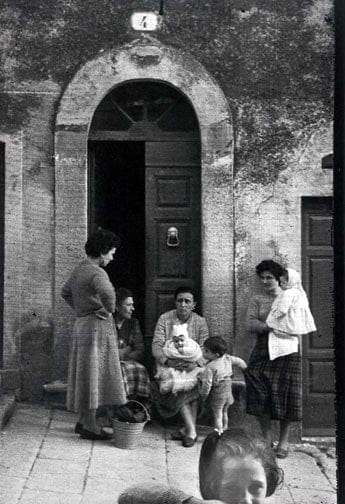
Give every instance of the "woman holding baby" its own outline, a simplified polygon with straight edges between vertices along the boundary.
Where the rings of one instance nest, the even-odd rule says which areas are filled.
[[[165,369],[170,368],[179,371],[191,372],[197,368],[203,366],[205,362],[202,356],[196,360],[185,359],[183,354],[174,356],[167,356],[164,347],[168,339],[175,333],[176,340],[187,331],[188,337],[195,341],[202,349],[204,341],[208,338],[209,333],[205,318],[198,315],[194,312],[196,301],[194,290],[186,285],[177,288],[174,295],[176,308],[161,315],[156,325],[152,346],[152,352],[158,366]],[[196,424],[197,408],[198,404],[197,400],[199,394],[197,384],[192,389],[174,393],[172,391],[158,395],[155,401],[155,405],[159,414],[164,418],[170,418],[179,413],[182,417],[183,425],[182,429],[172,434],[172,439],[181,440],[184,447],[192,447],[197,439]],[[175,327],[183,325],[181,335]]]

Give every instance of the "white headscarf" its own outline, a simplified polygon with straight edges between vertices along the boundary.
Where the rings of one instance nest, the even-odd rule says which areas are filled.
[[[173,325],[171,337],[182,336],[184,336],[184,340],[185,339],[189,337],[188,330],[188,324],[186,323],[183,324]]]
[[[306,299],[307,297],[306,293],[303,288],[300,274],[295,270],[291,268],[287,268],[288,276],[287,288],[294,288],[299,290]]]

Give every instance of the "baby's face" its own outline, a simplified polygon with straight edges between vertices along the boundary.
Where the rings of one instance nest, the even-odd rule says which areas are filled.
[[[173,341],[176,349],[181,352],[184,348],[184,342],[185,344],[184,338],[185,340],[184,335],[178,335],[173,337]]]
[[[288,278],[285,276],[280,276],[279,279],[279,283],[280,287],[284,290],[288,289]]]
[[[238,457],[234,458],[230,458],[224,461],[223,472],[223,476],[221,482],[221,489],[219,495],[219,499],[229,504],[264,504],[267,490],[267,481],[265,471],[261,462],[250,456],[243,458]]]

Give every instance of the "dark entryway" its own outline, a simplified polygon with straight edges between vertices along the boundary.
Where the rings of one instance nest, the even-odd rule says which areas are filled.
[[[116,253],[115,260],[106,267],[115,288],[124,287],[128,288],[135,293],[136,315],[140,321],[144,321],[145,279],[145,179],[144,142],[107,142],[89,142],[89,186],[90,190],[89,207],[89,222],[90,230],[99,226],[112,231],[120,236],[122,243]]]
[[[99,226],[112,230],[121,236],[122,244],[108,270],[111,279],[116,287],[127,287],[133,290],[137,315],[147,338],[152,337],[155,323],[161,313],[173,307],[173,293],[176,287],[182,284],[192,285],[199,292],[201,279],[201,243],[200,200],[201,182],[199,129],[194,112],[190,104],[178,91],[162,83],[144,81],[131,83],[118,87],[103,100],[95,112],[89,136],[89,229]],[[168,239],[168,230],[172,227],[176,228],[178,235],[177,246],[172,246]]]

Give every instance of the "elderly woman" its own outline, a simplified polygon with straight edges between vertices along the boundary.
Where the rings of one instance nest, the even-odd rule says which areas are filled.
[[[152,346],[152,353],[157,363],[163,366],[183,370],[191,370],[198,366],[202,367],[204,363],[203,359],[197,362],[188,362],[178,359],[167,359],[163,352],[163,347],[167,339],[171,338],[172,332],[175,325],[187,324],[188,333],[190,338],[194,339],[203,349],[203,343],[208,336],[208,328],[205,319],[193,312],[196,306],[195,294],[192,288],[185,286],[181,286],[175,290],[175,301],[176,309],[166,312],[160,316],[156,325]],[[197,438],[196,425],[198,390],[196,386],[193,390],[186,392],[181,392],[176,394],[170,393],[158,396],[155,405],[158,412],[163,418],[168,418],[180,414],[184,424],[182,429],[172,434],[172,439],[181,440],[184,447],[189,447],[193,446]]]
[[[68,372],[67,409],[79,413],[79,420],[74,431],[83,438],[92,440],[103,439],[109,439],[109,435],[100,429],[96,421],[96,411],[99,406],[106,405],[121,405],[126,403],[126,397],[121,374],[116,330],[112,314],[115,309],[115,292],[107,274],[103,268],[112,260],[120,241],[114,233],[100,229],[90,235],[85,245],[86,258],[76,267],[62,289],[62,297],[75,310],[76,318],[72,335]]]
[[[119,353],[121,362],[121,367],[127,399],[136,399],[146,404],[151,395],[150,380],[146,369],[142,363],[144,357],[144,345],[142,333],[137,319],[132,316],[135,309],[134,304],[133,295],[131,291],[125,288],[119,288],[116,292],[115,322],[118,334]]]
[[[289,434],[292,422],[301,420],[301,358],[299,352],[295,352],[270,361],[268,349],[268,335],[270,327],[265,323],[273,302],[280,292],[279,279],[287,272],[281,265],[271,260],[265,260],[256,266],[256,272],[262,284],[262,293],[255,295],[251,298],[248,310],[247,326],[249,331],[256,337],[256,344],[251,354],[247,369],[244,373],[246,378],[247,394],[247,413],[258,417],[263,435],[268,444],[272,444],[271,420],[278,420],[280,424],[280,432],[278,444],[276,448],[276,454],[278,458],[284,458],[288,455],[289,439]]]

